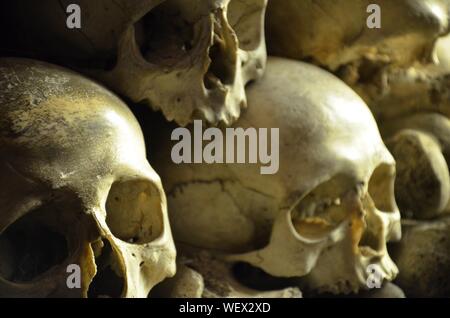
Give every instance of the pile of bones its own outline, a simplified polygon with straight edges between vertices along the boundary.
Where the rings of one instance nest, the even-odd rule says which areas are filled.
[[[448,0],[379,0],[381,28],[367,27],[369,0],[114,0],[51,0],[43,2],[18,0],[2,2],[0,77],[0,297],[397,297],[450,296],[450,45]],[[176,164],[171,157],[171,133],[177,126],[193,130],[194,119],[221,132],[228,128],[279,129],[279,170],[273,174],[261,174],[259,166],[251,163],[208,163]],[[81,10],[81,29],[66,28],[66,7],[75,2]],[[78,286],[68,284],[69,268],[80,268]]]

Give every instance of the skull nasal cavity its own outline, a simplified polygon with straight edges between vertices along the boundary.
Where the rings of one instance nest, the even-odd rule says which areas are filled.
[[[163,229],[163,213],[161,203],[161,198],[157,189],[154,185],[147,181],[118,181],[113,184],[109,193],[106,204],[106,212],[107,214],[106,221],[113,235],[120,239],[129,243],[149,243],[162,235]]]
[[[98,271],[89,288],[88,295],[89,298],[117,298],[122,296],[125,284],[124,283],[124,273],[120,271],[117,263],[118,259],[111,246],[108,241],[104,240],[101,254],[96,259],[96,263]]]
[[[219,10],[214,16],[215,21],[214,24],[214,29],[213,44],[209,49],[209,57],[211,61],[208,72],[205,74],[204,84],[207,89],[214,89],[222,84],[229,85],[233,83],[235,77],[237,56],[235,52],[237,48],[236,35],[232,32],[225,19],[221,10]]]
[[[64,236],[58,232],[56,222],[58,216],[51,206],[39,208],[26,215],[18,220],[6,229],[0,236],[0,277],[16,283],[32,281],[55,266],[62,263],[68,256],[68,251],[67,242]]]

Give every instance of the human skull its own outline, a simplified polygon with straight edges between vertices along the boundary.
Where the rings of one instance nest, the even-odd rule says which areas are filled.
[[[309,1],[286,0],[284,1],[271,1],[268,6],[267,13],[267,34],[268,48],[270,53],[301,60],[306,59],[325,67],[333,71],[344,65],[351,63],[359,63],[362,68],[368,67],[370,63],[393,64],[406,66],[421,60],[431,60],[434,44],[438,37],[448,32],[448,0],[380,0],[376,2],[381,11],[381,28],[369,28],[367,21],[370,15],[370,5],[375,2],[368,0],[343,0],[331,1],[327,0]],[[374,66],[365,70],[361,77],[368,77],[373,70]]]
[[[159,177],[146,160],[143,137],[137,122],[124,103],[104,88],[77,74],[53,65],[27,59],[3,58],[0,63],[0,207],[0,297],[62,297],[99,296],[146,297],[152,287],[175,272],[175,250],[168,222],[165,196]],[[67,285],[70,273],[77,264],[81,269],[81,286]]]
[[[439,38],[435,43],[431,61],[427,63],[417,63],[408,67],[400,67],[396,66],[390,67],[380,76],[376,80],[363,83],[349,83],[367,102],[379,123],[398,120],[415,114],[430,113],[438,113],[446,116],[450,119],[450,56],[449,52],[450,36],[448,35]]]
[[[431,113],[438,113],[446,116],[450,119],[450,65],[449,63],[450,55],[447,49],[450,37],[446,36],[438,39],[434,47],[433,60],[428,63],[417,63],[409,67],[400,67],[394,66],[387,69],[379,79],[382,80],[369,81],[366,83],[356,83],[350,84],[368,103],[379,123],[388,122],[394,122],[403,118],[416,114]]]
[[[366,284],[368,264],[378,265],[385,279],[392,280],[398,271],[386,251],[386,242],[400,238],[400,215],[395,202],[393,189],[395,169],[395,162],[383,143],[372,115],[362,100],[348,87],[332,75],[311,65],[279,58],[270,58],[264,78],[248,88],[249,107],[233,127],[248,128],[279,128],[280,162],[278,174],[261,176],[259,166],[250,164],[186,164],[176,165],[171,161],[168,143],[161,145],[153,165],[158,169],[168,194],[169,209],[175,240],[192,246],[220,251],[228,261],[245,261],[277,277],[299,277],[307,275],[305,279],[308,288],[321,291],[346,292],[356,291]]]
[[[7,45],[11,43],[15,53],[19,49],[27,54],[68,64],[86,72],[102,81],[114,90],[136,102],[144,102],[156,110],[161,110],[168,120],[174,120],[181,125],[186,125],[194,118],[200,117],[213,124],[220,122],[229,125],[239,117],[241,108],[246,108],[245,84],[260,77],[265,67],[266,54],[263,28],[266,0],[134,0],[98,1],[78,0],[48,1],[40,3],[19,0],[11,3],[5,11],[9,12],[3,23],[10,24],[5,35]],[[79,4],[82,13],[81,30],[67,29],[65,8],[72,3]],[[33,12],[33,18],[28,17],[24,12]],[[27,34],[27,39],[22,38],[22,34]]]
[[[367,9],[374,2],[369,0],[307,1],[270,1],[267,12],[267,40],[269,53],[311,62],[330,70],[343,80],[361,96],[371,109],[378,123],[391,118],[401,117],[414,112],[437,111],[450,116],[449,70],[446,63],[445,41],[441,37],[449,32],[449,0],[383,0],[377,1],[381,11],[381,28],[368,28],[367,21],[370,15]]]
[[[378,87],[382,89],[366,90],[370,86],[373,88],[378,86],[370,84],[354,88],[368,103],[374,115],[379,123],[387,121],[400,119],[415,114],[430,112],[440,113],[450,118],[450,71],[442,68],[438,65],[429,64],[429,65],[420,66],[403,69],[399,68],[393,69],[386,75],[384,84]]]

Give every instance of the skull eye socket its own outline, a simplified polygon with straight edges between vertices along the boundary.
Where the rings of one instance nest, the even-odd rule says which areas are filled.
[[[141,181],[116,181],[111,187],[106,203],[106,214],[107,212],[106,222],[110,230],[114,236],[126,242],[140,244],[149,243],[162,235],[163,231],[163,214],[161,202],[161,197],[158,188],[148,181],[143,180]]]
[[[136,41],[140,46],[142,55],[145,59],[153,64],[170,67],[177,63],[181,59],[187,56],[194,44],[194,24],[184,19],[181,12],[174,3],[175,2],[170,0],[164,2],[149,12],[135,25]]]
[[[249,51],[257,49],[260,45],[263,38],[262,34],[263,32],[263,23],[265,7],[265,1],[263,0],[255,1],[231,0],[228,7],[227,17],[228,21],[238,38],[239,42],[239,47],[243,50]],[[256,26],[262,26],[260,27],[254,27]]]
[[[381,211],[386,212],[393,212],[397,210],[397,205],[395,201],[394,187],[395,177],[395,167],[391,165],[386,164],[382,164],[376,168],[369,181],[368,192],[376,208]]]
[[[0,277],[12,282],[21,283],[29,282],[37,279],[42,275],[63,262],[68,258],[68,243],[62,232],[60,220],[62,213],[55,205],[50,205],[38,208],[22,217],[7,228],[0,236]]]
[[[312,191],[298,203],[292,211],[291,216],[292,223],[298,234],[309,239],[319,239],[327,235],[345,220],[348,218],[349,208],[344,205],[343,198],[345,194],[341,192],[345,184],[351,184],[349,178],[339,175],[321,184]]]

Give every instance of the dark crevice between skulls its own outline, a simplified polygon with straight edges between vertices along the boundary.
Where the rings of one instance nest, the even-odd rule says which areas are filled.
[[[244,262],[237,262],[232,268],[232,272],[233,276],[238,282],[244,286],[254,290],[263,291],[269,291],[278,290],[295,286],[295,281],[291,278],[287,278],[275,277],[267,273],[262,270]]]

